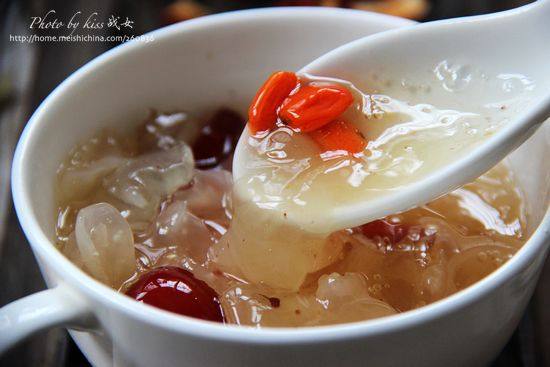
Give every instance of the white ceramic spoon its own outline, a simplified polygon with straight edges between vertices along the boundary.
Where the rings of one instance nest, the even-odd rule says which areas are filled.
[[[423,97],[423,102],[439,107],[451,108],[463,111],[477,111],[485,96],[468,84],[473,74],[479,71],[487,71],[501,79],[504,89],[517,87],[513,83],[526,84],[519,86],[528,89],[531,97],[522,112],[515,115],[496,133],[486,139],[467,154],[450,161],[443,167],[389,195],[337,207],[326,213],[326,219],[333,229],[353,227],[393,213],[397,213],[426,203],[473,180],[491,168],[522,143],[550,116],[550,0],[542,0],[523,7],[499,13],[481,16],[454,19],[422,24],[381,33],[352,42],[327,53],[302,69],[301,73],[344,79],[363,85],[376,85],[385,77],[402,84],[392,93],[398,93],[412,83],[435,82],[436,87]],[[246,129],[237,146],[232,173],[236,179],[246,175],[248,157],[243,147],[247,142],[248,134]],[[528,78],[518,78],[510,85],[506,80],[521,74]],[[387,93],[382,86],[380,92],[395,97],[395,94]],[[533,157],[533,159],[550,159],[550,157]],[[442,64],[447,75],[441,75]]]

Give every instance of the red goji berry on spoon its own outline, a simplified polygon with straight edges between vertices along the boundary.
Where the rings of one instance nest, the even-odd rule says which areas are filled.
[[[313,140],[319,145],[323,152],[330,151],[345,151],[351,153],[358,153],[364,150],[366,146],[366,141],[357,129],[352,124],[342,120],[336,120],[316,130],[309,133]]]
[[[267,131],[275,127],[277,120],[277,111],[279,107],[285,99],[298,84],[298,79],[295,73],[286,71],[279,71],[270,76],[256,94],[248,110],[249,126],[250,131],[254,134],[264,131]]]
[[[311,85],[307,85],[302,87],[295,93],[285,99],[279,111],[279,117],[286,123],[292,127],[299,129],[303,132],[310,132],[320,128],[337,118],[353,103],[353,97],[350,91],[344,87],[336,85],[327,85],[323,86]]]

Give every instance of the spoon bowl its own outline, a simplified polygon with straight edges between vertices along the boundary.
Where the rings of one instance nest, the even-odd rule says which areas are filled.
[[[471,181],[491,168],[527,139],[550,115],[550,69],[547,62],[550,58],[550,48],[546,46],[550,31],[550,1],[544,0],[509,11],[488,15],[440,21],[394,30],[363,38],[340,47],[322,56],[300,70],[300,74],[314,75],[345,80],[372,94],[385,94],[413,104],[425,103],[441,108],[466,111],[484,116],[491,110],[503,122],[500,128],[467,151],[454,155],[440,167],[405,185],[398,186],[372,199],[339,204],[323,213],[327,223],[316,223],[315,227],[308,223],[309,218],[291,217],[298,225],[313,232],[332,231],[356,226],[395,213],[401,212],[426,203]],[[248,151],[243,148],[249,136],[246,130],[238,143],[233,168],[234,176],[237,180],[247,174]]]

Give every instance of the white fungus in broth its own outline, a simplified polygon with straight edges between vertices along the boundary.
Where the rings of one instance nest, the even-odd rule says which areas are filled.
[[[106,203],[99,203],[85,207],[78,212],[75,228],[76,243],[85,267],[95,278],[114,288],[118,288],[129,278],[134,275],[136,268],[136,262],[133,235],[129,225],[116,208]]]
[[[450,295],[478,281],[508,260],[525,242],[525,208],[521,194],[509,170],[501,164],[473,182],[426,205],[353,228],[319,231],[297,226],[286,218],[297,211],[322,219],[323,205],[304,205],[312,200],[354,200],[348,194],[367,181],[391,186],[391,176],[415,174],[422,168],[423,147],[406,134],[420,134],[427,139],[448,138],[459,130],[461,139],[483,127],[481,115],[412,104],[377,94],[347,97],[346,87],[282,72],[274,74],[261,90],[277,85],[283,98],[266,101],[258,94],[249,110],[250,148],[258,157],[253,176],[235,183],[226,168],[244,124],[236,113],[225,108],[201,120],[183,112],[154,114],[132,133],[103,132],[73,150],[61,166],[58,175],[57,241],[61,251],[91,276],[141,302],[152,304],[170,311],[207,320],[259,327],[278,326],[311,326],[360,321],[390,315],[420,307]],[[318,182],[329,183],[324,189],[316,186]],[[331,120],[322,122],[328,112]],[[348,186],[340,186],[343,177]]]
[[[188,145],[179,144],[164,151],[145,154],[128,160],[120,166],[111,174],[106,176],[103,181],[103,186],[108,193],[128,206],[127,216],[131,216],[130,221],[147,220],[157,211],[162,199],[170,195],[178,189],[190,183],[194,173],[192,152]]]

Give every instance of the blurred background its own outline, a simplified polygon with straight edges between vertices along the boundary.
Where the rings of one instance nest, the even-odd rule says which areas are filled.
[[[66,20],[79,11],[83,14],[96,14],[92,20],[112,25],[93,30],[93,35],[117,35],[136,36],[163,26],[209,14],[241,9],[274,6],[332,6],[379,12],[424,21],[489,13],[513,8],[531,2],[527,0],[312,0],[263,1],[245,0],[236,1],[208,0],[151,0],[147,1],[125,0],[105,0],[101,1],[79,0],[64,1],[56,0],[0,0],[0,307],[16,299],[46,288],[36,263],[23,235],[14,212],[9,189],[9,171],[14,148],[22,128],[31,114],[45,97],[66,77],[89,60],[121,42],[26,42],[13,36],[55,35],[57,31],[49,29],[29,28],[33,17],[44,17],[51,10],[55,10],[54,18]],[[550,282],[550,263],[547,264],[537,290],[521,323],[510,342],[494,362],[492,367],[521,367],[550,366],[550,292],[544,292]],[[0,358],[0,366],[90,366],[64,329],[56,329],[35,336]]]

